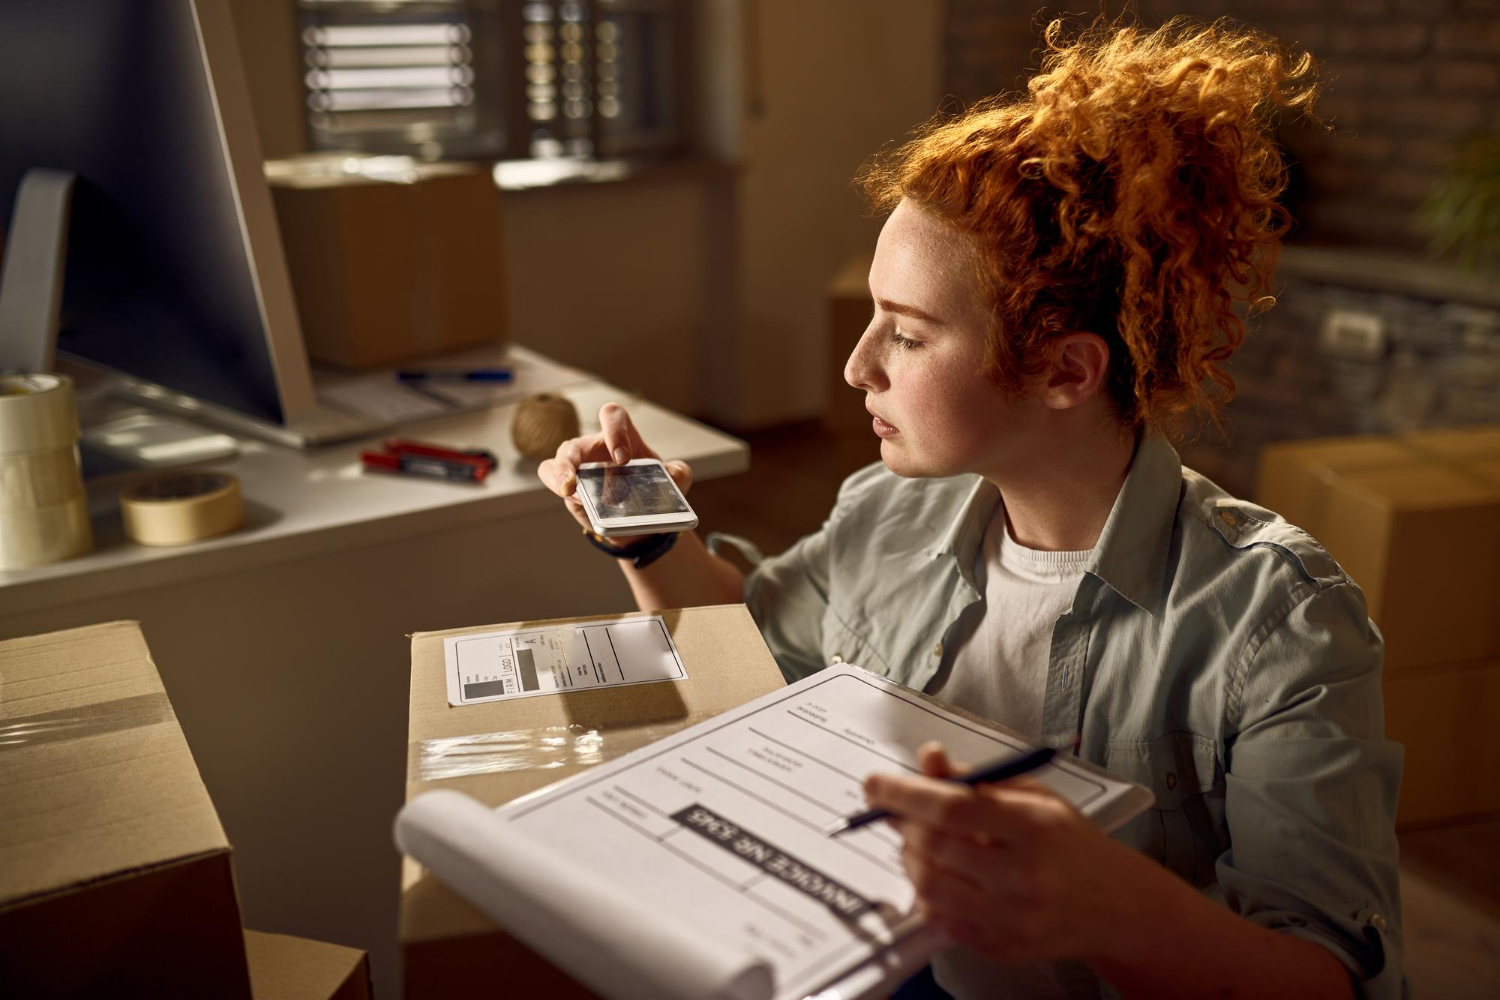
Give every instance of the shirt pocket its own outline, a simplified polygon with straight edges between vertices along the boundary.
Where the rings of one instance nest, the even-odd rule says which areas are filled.
[[[1216,879],[1214,862],[1228,845],[1223,822],[1224,779],[1214,740],[1181,730],[1149,741],[1131,742],[1123,741],[1107,743],[1105,768],[1114,774],[1149,788],[1156,799],[1151,808],[1115,832],[1116,838],[1152,857],[1195,886],[1211,885]]]
[[[857,665],[871,672],[884,676],[890,676],[889,664],[877,651],[869,638],[869,628],[850,625],[831,604],[824,613],[822,654],[825,665],[848,663]]]

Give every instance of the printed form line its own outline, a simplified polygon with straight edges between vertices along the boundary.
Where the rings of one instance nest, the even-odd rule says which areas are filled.
[[[654,834],[614,811],[591,796],[585,796],[586,801],[614,819],[682,859],[743,896],[755,902],[820,942],[827,939],[826,934],[775,904],[754,893],[748,892],[749,888],[763,879],[757,878],[748,883],[738,883],[719,870],[707,865],[671,844],[665,838]]]

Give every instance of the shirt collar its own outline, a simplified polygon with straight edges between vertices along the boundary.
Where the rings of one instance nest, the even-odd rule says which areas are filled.
[[[1150,427],[1142,433],[1129,472],[1117,496],[1086,570],[1141,609],[1154,615],[1164,587],[1167,558],[1181,490],[1182,467],[1176,451],[1160,432]],[[953,556],[967,579],[967,568],[973,566],[986,527],[1000,505],[999,491],[985,479],[977,477],[968,495],[944,533],[940,544],[929,552],[930,557]]]
[[[976,475],[972,486],[953,519],[942,535],[940,543],[928,551],[929,557],[954,556],[966,580],[982,541],[984,532],[1000,505],[999,491],[984,478]]]
[[[1087,570],[1146,613],[1155,614],[1164,588],[1168,554],[1182,487],[1182,465],[1174,448],[1158,430],[1148,427],[1141,436],[1131,467],[1094,549],[1094,558]]]

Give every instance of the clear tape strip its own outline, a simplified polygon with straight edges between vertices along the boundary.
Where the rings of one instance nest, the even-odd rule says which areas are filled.
[[[163,692],[105,702],[76,709],[70,709],[0,720],[0,753],[22,749],[43,744],[62,742],[176,720],[168,696]]]
[[[576,724],[484,733],[419,741],[414,761],[415,777],[423,782],[496,773],[590,766],[608,761],[712,717],[713,712],[676,719],[599,729]]]

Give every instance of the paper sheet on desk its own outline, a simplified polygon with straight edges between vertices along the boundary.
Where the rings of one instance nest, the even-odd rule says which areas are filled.
[[[887,987],[927,958],[940,941],[912,912],[914,894],[901,866],[899,837],[886,824],[874,824],[834,839],[822,833],[827,822],[863,808],[862,780],[876,770],[915,770],[916,748],[938,738],[958,760],[983,761],[1028,749],[1022,739],[962,717],[885,679],[843,664],[500,808],[485,833],[443,834],[444,811],[415,798],[397,822],[414,856],[484,911],[579,977],[597,976],[606,995],[733,995],[792,1000],[834,988],[844,999]],[[526,861],[581,888],[552,896],[550,919],[564,926],[591,906],[585,886],[609,885],[608,895],[627,909],[605,926],[584,915],[576,931],[584,944],[529,938],[503,903],[511,892],[509,870],[459,862],[482,841],[536,847]],[[1059,757],[1035,776],[1109,830],[1149,805],[1150,793],[1072,758]],[[705,947],[722,956],[692,975],[719,975],[717,994],[700,979],[660,981],[675,964]],[[639,959],[613,971],[596,969],[637,948],[650,952],[653,971],[636,980]],[[771,981],[763,993],[723,993],[755,986],[747,972],[760,964],[770,969]],[[448,854],[422,855],[418,840],[445,835]],[[639,933],[661,919],[670,925],[659,941]],[[628,943],[612,928],[628,928]]]
[[[448,637],[444,642],[449,705],[455,706],[559,693],[564,691],[684,679],[688,675],[662,615],[649,615],[630,618],[583,622],[560,627],[505,630]]]
[[[397,421],[415,420],[457,412],[494,407],[517,401],[534,393],[549,392],[591,380],[591,376],[582,371],[553,363],[545,364],[511,353],[502,364],[511,369],[514,378],[508,383],[447,381],[428,381],[414,387],[397,381],[394,372],[387,370],[363,375],[329,376],[319,377],[318,398],[360,415]],[[431,365],[436,368],[459,369],[467,366],[459,359],[444,359]],[[495,367],[493,358],[473,363],[473,367]]]

